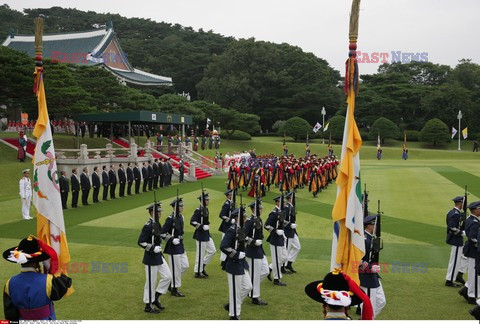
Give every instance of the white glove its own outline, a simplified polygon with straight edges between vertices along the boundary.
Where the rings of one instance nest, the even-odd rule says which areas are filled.
[[[372,265],[371,270],[372,273],[378,273],[380,270],[380,266],[378,265]]]
[[[245,257],[245,252],[239,252],[238,259],[244,259]]]
[[[255,241],[255,246],[260,246],[262,244],[262,240],[258,239],[256,240]]]
[[[465,231],[462,231],[462,236],[465,237],[466,237],[466,235]]]
[[[178,238],[174,238],[172,241],[173,245],[177,245],[180,244],[180,239]]]
[[[159,253],[161,252],[161,247],[159,246],[155,246],[153,252],[158,254]]]
[[[277,235],[282,236],[284,233],[284,231],[280,229],[277,229],[276,232]]]
[[[362,261],[360,268],[362,270],[364,270],[368,268],[368,263],[364,261]]]
[[[233,217],[230,221],[231,224],[235,224],[235,220]]]
[[[290,225],[291,229],[295,229],[297,226],[297,224],[293,223]]]
[[[205,231],[209,230],[209,225],[203,225],[203,230]]]

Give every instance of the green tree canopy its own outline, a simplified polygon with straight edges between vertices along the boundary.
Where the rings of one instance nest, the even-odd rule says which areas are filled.
[[[423,128],[420,133],[420,140],[424,142],[431,142],[435,146],[440,143],[450,143],[451,139],[449,130],[446,124],[439,119],[435,118],[428,121]]]
[[[342,141],[343,139],[344,128],[346,119],[343,115],[337,115],[328,120],[329,126],[328,130],[324,133],[324,135],[327,139],[331,133],[331,138],[335,140],[336,141]]]
[[[400,133],[397,125],[390,120],[384,117],[379,117],[373,124],[370,129],[368,136],[368,140],[375,140],[380,133],[381,140],[383,145],[385,139],[399,139]]]
[[[304,119],[300,117],[293,117],[288,119],[279,130],[279,134],[286,134],[286,135],[294,138],[294,141],[297,141],[299,139],[305,139],[308,133],[310,136],[312,133],[312,128],[310,124]]]

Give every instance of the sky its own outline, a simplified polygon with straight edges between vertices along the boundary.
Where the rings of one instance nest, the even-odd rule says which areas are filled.
[[[12,8],[20,11],[24,8],[46,8],[57,6],[101,13],[116,13],[128,17],[149,18],[154,21],[171,23],[217,33],[239,39],[253,37],[258,40],[295,45],[324,59],[334,68],[344,74],[344,66],[348,53],[348,25],[351,0],[172,0],[112,1],[84,0],[80,1],[64,0],[17,0],[11,1],[1,0]],[[480,0],[362,0],[359,22],[358,51],[362,52],[360,67],[360,74],[370,74],[376,72],[380,63],[368,62],[376,55],[391,63],[394,58],[408,60],[408,53],[419,54],[420,59],[435,63],[449,65],[453,67],[463,58],[468,58],[480,65],[480,46],[477,20],[480,13]]]

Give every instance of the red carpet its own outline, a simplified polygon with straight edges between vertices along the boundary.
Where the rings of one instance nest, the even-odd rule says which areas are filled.
[[[202,170],[196,167],[195,171],[195,175],[197,179],[201,179],[206,178],[212,176],[209,173]],[[168,156],[172,159],[172,165],[178,170],[180,158],[176,155],[172,154],[165,154]],[[114,139],[113,142],[125,148],[129,148],[129,143],[123,140],[119,139]],[[141,151],[140,149],[138,157],[143,157],[145,153],[142,149]],[[151,155],[155,158],[159,158],[160,159],[162,158],[159,154],[155,153]],[[183,162],[186,167],[188,167],[191,165],[187,162]],[[189,173],[188,172],[185,168],[185,173]]]
[[[36,144],[30,141],[28,141],[27,144],[27,153],[34,155],[34,151]],[[19,146],[17,138],[4,138],[2,139],[14,146],[18,149]]]

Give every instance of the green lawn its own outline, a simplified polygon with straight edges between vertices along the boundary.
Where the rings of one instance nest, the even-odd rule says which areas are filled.
[[[384,215],[382,224],[384,243],[380,261],[389,264],[389,272],[382,275],[387,304],[378,320],[425,319],[459,320],[472,319],[467,311],[471,307],[457,294],[456,289],[444,287],[446,269],[450,249],[445,243],[445,214],[453,206],[450,200],[453,196],[462,195],[465,183],[471,192],[470,201],[480,198],[480,166],[477,160],[480,156],[474,153],[449,150],[428,150],[411,147],[408,161],[401,160],[401,147],[384,148],[384,159],[376,161],[374,146],[366,146],[361,150],[362,180],[368,187],[372,209],[376,209],[376,201],[380,198]],[[218,250],[207,270],[211,276],[208,280],[193,279],[195,248],[192,227],[187,224],[185,241],[191,268],[183,275],[182,291],[188,296],[182,299],[164,296],[162,300],[167,309],[159,315],[143,313],[142,295],[145,276],[141,261],[143,251],[136,244],[141,227],[148,218],[145,208],[153,199],[153,192],[64,211],[72,262],[88,264],[88,273],[71,273],[77,293],[56,303],[58,319],[157,319],[212,320],[229,319],[222,306],[228,299],[227,275],[220,270],[219,251],[220,238],[218,213],[224,198],[225,176],[216,176],[204,180],[203,184],[212,197],[210,207],[212,235]],[[308,298],[303,291],[304,286],[311,281],[322,278],[329,269],[332,230],[331,211],[336,195],[336,185],[332,185],[315,199],[304,189],[298,190],[298,227],[302,248],[295,266],[299,273],[283,277],[287,287],[276,287],[266,280],[262,285],[262,298],[270,303],[267,307],[257,308],[246,300],[242,312],[242,319],[297,320],[313,320],[322,318],[321,306]],[[0,194],[0,252],[14,245],[23,237],[35,232],[35,222],[20,221],[20,202],[17,191],[20,170],[29,163],[15,163],[15,151],[0,145],[0,160],[3,184]],[[185,201],[184,215],[188,220],[197,206],[201,183],[186,183],[157,190],[157,196],[164,204],[164,216],[170,212],[168,204],[175,196],[177,187]],[[249,141],[222,141],[221,153],[255,148],[258,155],[269,152],[281,154],[282,138],[259,137]],[[124,273],[94,273],[92,263],[126,263],[128,271]],[[3,261],[0,283],[19,271],[19,266]],[[391,264],[398,263],[427,266],[427,272],[412,272],[410,267],[404,267],[400,273]],[[264,199],[265,213],[273,208],[273,197],[279,193],[273,186]],[[304,144],[288,142],[289,151],[295,154],[304,153]],[[312,143],[312,153],[327,154],[326,145]],[[244,203],[251,201],[243,192]],[[340,146],[334,146],[335,152],[340,154]],[[214,151],[202,151],[212,156]]]

